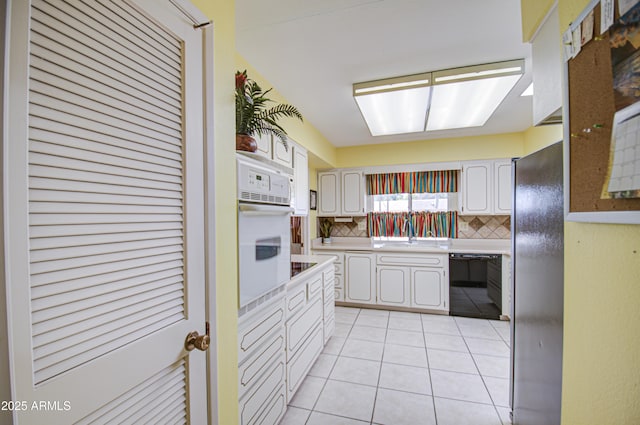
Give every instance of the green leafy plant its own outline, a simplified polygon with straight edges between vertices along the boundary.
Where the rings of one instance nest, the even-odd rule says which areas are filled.
[[[319,228],[320,234],[322,238],[329,238],[331,237],[331,233],[333,226],[333,221],[330,219],[321,219]]]
[[[280,104],[270,107],[267,106],[269,102],[275,102],[265,96],[273,89],[264,90],[254,81],[248,78],[246,70],[241,72],[236,70],[235,79],[236,134],[243,134],[251,136],[256,135],[261,136],[265,134],[271,134],[278,138],[288,150],[288,145],[286,139],[287,133],[276,121],[286,117],[297,118],[301,121],[303,120],[302,116],[298,110],[294,106],[286,104]]]

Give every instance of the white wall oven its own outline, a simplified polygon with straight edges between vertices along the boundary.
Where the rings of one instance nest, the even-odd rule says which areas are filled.
[[[286,284],[290,278],[290,216],[293,210],[290,206],[290,177],[267,164],[243,156],[237,158],[238,186],[238,239],[239,261],[239,303],[241,308],[255,301]]]

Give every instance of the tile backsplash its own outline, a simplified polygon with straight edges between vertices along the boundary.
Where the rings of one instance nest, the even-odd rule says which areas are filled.
[[[511,223],[511,215],[481,216],[462,216],[458,215],[458,239],[510,239],[511,235],[510,227]],[[460,229],[465,226],[461,223],[467,223],[468,227],[465,231]]]
[[[463,239],[510,239],[511,235],[510,227],[511,221],[511,216],[507,215],[485,216],[460,216],[459,214],[458,219],[459,227],[458,238]],[[366,229],[362,230],[358,229],[358,224],[362,222],[366,223],[367,217],[354,217],[352,222],[335,222],[331,234],[332,237],[368,237],[368,233]],[[467,223],[467,229],[463,231],[460,228],[462,223]]]

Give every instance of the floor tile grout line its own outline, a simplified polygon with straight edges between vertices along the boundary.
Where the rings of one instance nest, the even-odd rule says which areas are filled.
[[[386,344],[386,340],[388,331],[389,317],[387,320],[387,327],[385,331],[385,336],[383,344],[383,349],[382,356],[380,362],[380,367],[378,375],[378,379],[375,392],[371,415],[370,425],[373,424],[374,419],[377,400],[380,386],[380,382],[382,371],[382,367],[384,363],[384,357]]]
[[[427,361],[427,368],[429,380],[429,384],[431,395],[435,425],[439,424],[438,423],[438,417],[435,402],[435,395],[433,386],[433,382],[431,372],[431,368],[427,345],[425,327],[424,322],[421,314],[420,321],[422,329],[423,341],[425,345],[425,354]]]

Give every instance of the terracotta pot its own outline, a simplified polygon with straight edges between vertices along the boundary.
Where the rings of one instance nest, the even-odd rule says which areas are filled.
[[[236,150],[239,150],[251,152],[255,152],[257,149],[257,143],[254,138],[248,135],[244,134],[236,134]]]

